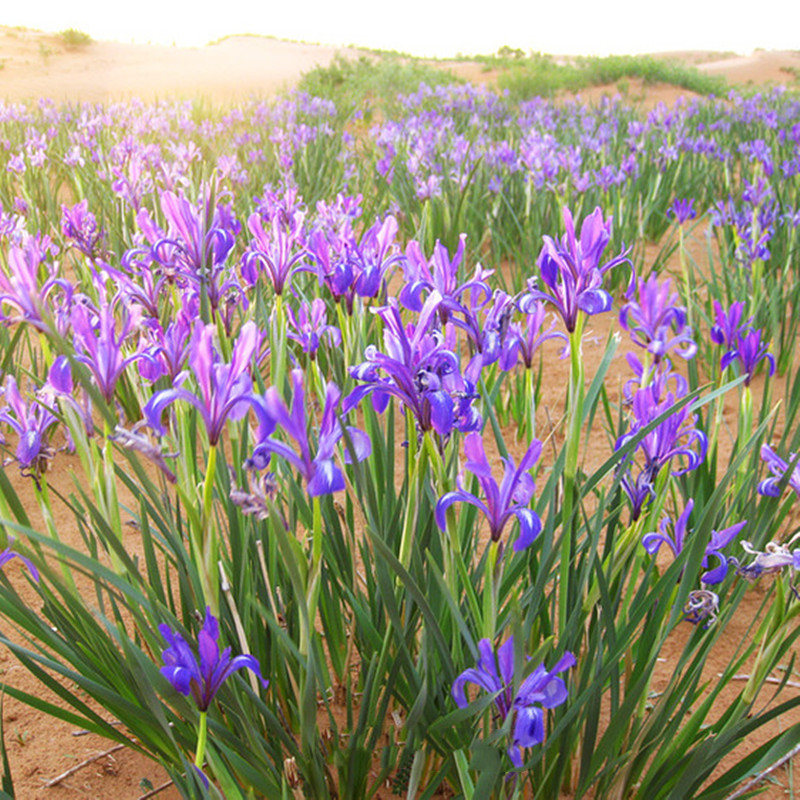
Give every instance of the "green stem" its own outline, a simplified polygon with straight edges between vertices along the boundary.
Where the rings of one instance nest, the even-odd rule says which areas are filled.
[[[201,770],[204,762],[207,743],[207,711],[201,711],[198,726],[198,730],[196,750],[196,754],[194,763],[198,770]]]
[[[409,567],[421,493],[420,486],[421,482],[424,478],[422,474],[424,468],[422,464],[425,460],[426,450],[424,445],[418,453],[417,442],[417,434],[413,414],[406,409],[406,428],[408,445],[407,452],[407,468],[409,476],[409,495],[403,527],[399,552],[399,561],[405,569]]]
[[[500,542],[492,540],[489,546],[485,567],[484,584],[484,602],[483,637],[494,640],[497,618],[497,597],[498,583],[495,573],[498,561]]]
[[[195,554],[194,559],[199,568],[204,597],[214,615],[219,615],[219,578],[216,566],[218,553],[218,543],[215,528],[213,522],[213,492],[216,473],[217,451],[217,445],[209,445],[208,457],[202,495],[201,527],[199,540],[194,543]]]
[[[286,366],[286,326],[282,295],[278,294],[275,297],[274,314],[271,327],[271,381],[281,392],[283,388]]]
[[[525,378],[524,406],[526,415],[526,425],[527,441],[532,442],[535,437],[536,427],[536,392],[535,377],[533,367],[524,370]]]
[[[570,334],[570,373],[568,390],[567,423],[565,448],[564,485],[564,494],[562,506],[562,523],[561,558],[559,567],[560,587],[559,600],[560,624],[565,624],[571,601],[570,594],[570,573],[575,544],[575,525],[573,519],[576,491],[577,467],[583,417],[584,395],[584,373],[581,344],[585,318],[584,313],[579,313],[575,329]]]
[[[736,443],[733,456],[739,455],[750,437],[753,425],[753,399],[751,387],[747,385],[742,388],[740,399],[740,408]],[[745,460],[739,466],[735,480],[734,489],[734,497],[738,496],[740,490],[750,478],[750,464]]]
[[[306,591],[307,625],[302,625],[299,647],[300,652],[304,657],[308,656],[311,644],[311,634],[314,629],[314,624],[316,617],[319,600],[322,553],[322,519],[320,498],[316,495],[312,500],[311,560]]]

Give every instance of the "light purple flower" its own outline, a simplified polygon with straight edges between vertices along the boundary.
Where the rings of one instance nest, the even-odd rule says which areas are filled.
[[[272,220],[269,231],[265,230],[262,214],[254,213],[249,217],[247,225],[253,237],[249,248],[242,258],[241,275],[248,286],[255,286],[261,273],[266,273],[276,295],[281,295],[290,283],[292,274],[300,261],[305,257],[306,251],[301,245],[301,225],[295,230],[288,230],[277,214]]]
[[[644,436],[638,446],[644,457],[645,463],[658,471],[676,458],[683,459],[684,465],[673,471],[673,475],[678,476],[697,468],[705,457],[707,446],[707,438],[704,433],[695,427],[696,417],[688,411],[688,407],[684,405],[669,416]],[[619,448],[669,409],[675,405],[676,397],[670,392],[664,399],[658,399],[652,386],[645,386],[637,392],[633,401],[633,421],[629,432],[618,439],[614,449]],[[692,448],[696,444],[697,450]]]
[[[212,312],[231,303],[243,302],[243,294],[239,284],[226,264],[227,259],[235,244],[235,236],[240,224],[230,216],[223,205],[213,206],[213,192],[207,187],[200,202],[196,206],[185,198],[168,191],[162,192],[160,199],[162,211],[168,223],[168,234],[154,242],[150,251],[153,260],[169,272],[174,270],[192,285],[198,293],[206,295]]]
[[[737,571],[738,574],[748,580],[753,581],[766,574],[777,574],[787,567],[794,573],[800,570],[800,549],[791,550],[786,545],[770,542],[766,544],[764,551],[757,551],[748,541],[742,541],[742,547],[747,553],[755,557],[751,563],[746,565],[740,565]]]
[[[555,320],[546,331],[544,325],[546,313],[546,306],[540,301],[533,301],[526,304],[525,321],[521,323],[513,321],[509,323],[507,333],[503,342],[499,363],[501,369],[505,371],[511,370],[520,359],[526,369],[533,369],[534,354],[545,341],[558,338],[565,342],[565,350],[568,343],[568,337],[561,331],[555,331]]]
[[[286,306],[287,324],[288,322],[287,337],[299,343],[305,353],[314,359],[324,336],[327,338],[330,346],[337,347],[341,344],[342,339],[340,330],[335,326],[327,324],[326,306],[322,298],[315,298],[310,304],[306,301],[302,302],[296,314],[290,306]]]
[[[61,229],[63,234],[74,246],[88,257],[93,258],[102,253],[104,236],[102,232],[98,227],[95,215],[88,211],[88,200],[85,199],[71,207],[62,204],[62,212]]]
[[[633,298],[632,292],[628,292],[628,301],[620,311],[619,319],[621,327],[630,332],[634,344],[647,350],[657,364],[671,350],[684,359],[693,358],[698,347],[692,338],[692,330],[686,323],[686,308],[678,305],[679,299],[677,292],[672,293],[669,279],[665,279],[660,285],[655,273],[647,280],[641,278],[638,282],[638,300]]]
[[[0,268],[0,323],[26,322],[42,332],[50,333],[50,319],[55,323],[55,330],[63,337],[68,329],[75,288],[66,280],[59,277],[57,264],[46,264],[50,247],[49,240],[28,236],[22,246],[11,246],[6,254],[7,270]],[[40,283],[39,275],[44,265],[48,273],[46,279]],[[10,316],[3,307],[9,306],[17,311],[16,315]]]
[[[667,216],[675,218],[676,222],[680,225],[696,217],[696,212],[694,208],[694,199],[688,198],[681,199],[676,198],[670,207],[667,211]]]
[[[441,297],[438,309],[442,324],[446,323],[454,312],[469,316],[469,309],[462,297],[469,292],[471,296],[470,307],[480,309],[492,296],[492,291],[485,279],[492,273],[477,265],[472,280],[460,283],[459,274],[464,258],[466,235],[462,234],[455,254],[451,259],[446,247],[437,240],[431,259],[426,259],[418,242],[413,239],[407,246],[404,266],[405,283],[398,297],[400,303],[409,310],[421,311],[424,305],[424,297],[436,292]]]
[[[259,343],[260,335],[255,322],[249,321],[243,325],[235,342],[230,363],[223,362],[214,344],[215,326],[196,323],[189,346],[189,365],[196,387],[196,393],[183,387],[189,376],[188,372],[183,372],[176,381],[175,387],[157,392],[145,405],[143,413],[148,424],[161,436],[164,432],[162,418],[164,410],[177,400],[184,400],[197,408],[205,425],[210,445],[216,445],[229,418],[235,420],[244,417],[248,404],[260,412],[261,407],[253,395],[250,374],[251,363]],[[269,427],[269,421],[262,416],[260,420],[262,427]]]
[[[541,522],[537,514],[528,507],[535,490],[535,484],[529,473],[541,454],[541,442],[534,439],[517,468],[511,458],[503,459],[505,470],[503,479],[500,485],[496,482],[485,454],[481,433],[471,432],[465,438],[464,449],[467,459],[465,468],[477,477],[485,498],[484,501],[464,489],[460,477],[458,490],[449,492],[440,498],[435,508],[435,518],[440,530],[446,530],[446,510],[455,502],[465,502],[478,508],[485,516],[489,524],[491,539],[496,542],[500,540],[506,524],[515,517],[519,524],[519,534],[514,543],[514,551],[520,551],[528,547],[541,532]]]
[[[762,334],[761,329],[738,331],[736,340],[731,349],[721,358],[720,365],[721,371],[733,364],[737,364],[745,378],[744,385],[749,386],[758,364],[763,360],[767,360],[770,376],[775,373],[775,360],[772,354],[768,352],[769,345],[761,340]]]
[[[752,317],[743,321],[744,311],[744,303],[731,303],[731,307],[726,311],[716,299],[714,305],[714,322],[709,333],[712,342],[722,345],[728,350],[734,350],[738,337],[748,329],[753,321]]]
[[[99,308],[93,309],[84,304],[76,305],[72,311],[72,326],[76,351],[75,360],[87,368],[107,403],[112,403],[117,383],[127,367],[139,358],[139,352],[124,355],[127,340],[138,324],[138,318],[122,300],[122,295],[116,294],[109,303],[102,294]],[[116,312],[118,305],[121,309],[121,323],[117,325]]]
[[[371,395],[374,408],[382,414],[392,395],[412,412],[420,434],[433,429],[441,436],[447,436],[455,429],[463,431],[476,430],[480,425],[480,418],[471,406],[476,396],[474,389],[480,369],[480,359],[471,361],[463,377],[460,373],[460,361],[455,352],[447,347],[444,336],[431,325],[441,300],[441,296],[435,289],[426,299],[415,325],[404,325],[396,298],[389,298],[388,305],[376,311],[384,323],[384,353],[371,344],[365,350],[366,361],[350,369],[351,376],[364,384],[355,388],[344,401],[345,413],[357,406],[365,396]]]
[[[643,464],[637,478],[632,477],[634,459],[630,454],[624,458],[618,468],[622,474],[620,484],[632,503],[632,518],[637,520],[643,508],[654,496],[656,478],[660,471],[675,459],[679,459],[684,463],[671,471],[675,477],[697,468],[705,458],[708,442],[705,433],[694,427],[696,419],[684,405],[643,436],[635,451],[642,454]],[[623,445],[675,405],[677,395],[670,392],[664,393],[667,379],[654,381],[637,391],[632,401],[633,419],[630,431],[617,440],[614,450],[619,450]]]
[[[43,471],[47,460],[55,453],[48,443],[48,433],[57,421],[51,410],[54,398],[45,391],[40,397],[27,401],[21,396],[15,377],[8,375],[0,395],[5,402],[0,408],[0,420],[10,426],[19,435],[15,456],[22,470],[31,470],[35,478]]]

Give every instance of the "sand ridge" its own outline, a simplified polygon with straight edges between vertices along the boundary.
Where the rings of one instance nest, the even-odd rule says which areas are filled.
[[[338,54],[355,59],[362,53],[357,50],[286,41],[263,36],[244,35],[232,36],[202,47],[177,47],[106,42],[95,42],[79,48],[68,48],[58,36],[39,31],[0,26],[0,100],[15,102],[46,97],[55,101],[98,102],[136,98],[144,100],[201,98],[215,102],[227,102],[274,95],[295,85],[302,75],[315,67],[329,65]],[[655,55],[694,64],[702,71],[723,75],[734,85],[776,83],[791,84],[800,74],[800,51],[756,51],[748,56],[692,51]],[[460,77],[484,84],[490,78],[477,62],[438,61],[434,63]]]

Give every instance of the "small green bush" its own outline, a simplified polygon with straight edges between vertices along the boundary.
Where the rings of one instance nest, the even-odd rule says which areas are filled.
[[[77,29],[69,28],[59,33],[58,37],[62,44],[68,48],[75,49],[85,47],[93,42],[92,37],[88,34]]]
[[[413,58],[400,57],[392,53],[376,53],[370,56],[362,56],[355,60],[338,55],[328,67],[318,67],[303,75],[298,88],[312,95],[332,100],[345,115],[363,107],[365,99],[371,106],[387,113],[396,104],[397,96],[416,91],[422,82],[431,87],[462,82],[448,72]]]

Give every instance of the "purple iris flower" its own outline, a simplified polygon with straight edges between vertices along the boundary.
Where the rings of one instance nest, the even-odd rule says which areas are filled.
[[[117,382],[127,367],[141,356],[137,351],[127,356],[123,354],[128,338],[138,325],[139,319],[122,300],[122,295],[118,293],[108,303],[102,292],[100,307],[93,309],[84,304],[76,305],[72,311],[72,326],[76,351],[75,360],[81,363],[89,370],[97,386],[107,403],[112,403]],[[116,312],[118,305],[122,310],[121,324],[117,325]]]
[[[769,363],[769,374],[773,375],[775,371],[775,360],[772,354],[768,352],[769,345],[761,341],[762,333],[760,329],[741,331],[737,334],[736,341],[732,348],[721,358],[720,365],[721,371],[733,363],[738,364],[741,371],[745,375],[744,385],[749,386],[757,366],[763,359]]]
[[[65,336],[70,324],[70,314],[74,296],[74,286],[58,276],[58,268],[54,263],[47,266],[48,277],[41,284],[39,276],[48,256],[49,242],[36,237],[28,237],[22,246],[11,246],[6,253],[7,269],[0,269],[0,323],[26,322],[46,334],[50,331],[48,316],[51,316],[59,335]],[[11,317],[4,309],[6,305],[16,310],[17,314]]]
[[[441,530],[446,530],[446,510],[455,502],[466,502],[478,508],[488,520],[492,542],[500,541],[504,527],[514,516],[518,520],[520,531],[514,543],[514,551],[520,551],[528,547],[541,532],[541,522],[537,514],[528,507],[535,490],[533,478],[528,474],[541,454],[541,442],[534,439],[517,468],[511,458],[503,459],[505,470],[503,480],[499,486],[493,475],[485,453],[481,433],[471,432],[465,438],[464,448],[467,459],[465,468],[477,477],[485,498],[485,502],[464,489],[459,477],[459,489],[447,493],[438,500],[435,511],[436,522]]]
[[[684,460],[684,464],[671,472],[675,477],[697,468],[705,457],[708,444],[706,435],[694,426],[695,418],[684,405],[645,435],[639,443],[637,450],[642,453],[644,464],[635,480],[631,475],[633,459],[629,456],[622,461],[620,468],[624,474],[619,482],[631,501],[633,520],[638,519],[643,508],[653,497],[656,478],[662,468],[676,458]],[[618,439],[614,449],[617,450],[675,404],[676,396],[672,393],[662,394],[664,386],[656,382],[639,389],[634,396],[632,405],[634,421],[629,432]]]
[[[658,533],[647,533],[642,540],[642,544],[645,550],[652,555],[658,551],[662,543],[666,543],[673,552],[673,556],[677,557],[683,550],[685,543],[688,519],[692,511],[694,502],[690,499],[674,526],[666,516],[660,523]],[[748,522],[743,521],[719,531],[712,530],[710,540],[706,547],[702,563],[702,567],[709,568],[709,557],[715,557],[719,562],[718,566],[704,573],[701,577],[702,583],[709,585],[721,583],[727,574],[728,560],[721,550],[726,546],[737,536]],[[672,536],[668,531],[672,527]]]
[[[660,362],[667,352],[674,349],[675,353],[685,359],[690,359],[696,354],[697,346],[692,337],[692,330],[686,323],[686,309],[678,305],[679,297],[677,293],[672,293],[669,278],[659,284],[656,276],[652,275],[648,280],[642,279],[638,280],[638,302],[629,291],[628,301],[620,311],[619,321],[623,328],[631,333],[632,340],[638,346],[647,349],[656,363]]]
[[[605,221],[599,207],[583,221],[579,240],[576,236],[573,219],[570,210],[565,208],[563,214],[566,232],[560,243],[548,236],[543,236],[544,244],[537,262],[545,290],[537,289],[536,279],[529,280],[527,293],[520,301],[520,309],[527,313],[531,303],[539,300],[552,303],[564,321],[567,331],[571,333],[575,330],[579,311],[592,315],[608,311],[612,305],[611,295],[602,288],[603,275],[611,269],[623,263],[630,263],[624,252],[601,265],[602,255],[611,238],[611,220]]]
[[[350,369],[351,376],[365,384],[355,388],[344,401],[345,413],[358,405],[364,397],[371,394],[374,407],[380,414],[384,411],[391,395],[398,398],[413,414],[420,432],[434,430],[441,436],[448,436],[454,428],[462,431],[473,430],[480,426],[480,419],[475,413],[465,414],[464,399],[470,405],[475,396],[474,390],[459,372],[460,361],[456,353],[447,348],[443,334],[430,327],[442,297],[435,289],[427,298],[418,318],[416,326],[403,324],[396,298],[389,298],[388,305],[376,311],[384,322],[384,352],[379,352],[376,346],[368,346],[365,353],[366,361]]]
[[[525,323],[510,322],[503,345],[499,363],[501,370],[510,371],[520,359],[527,369],[532,369],[534,356],[539,347],[547,340],[559,338],[568,344],[568,339],[563,332],[554,330],[555,320],[547,330],[543,330],[546,313],[546,306],[540,301],[533,301],[526,304]]]
[[[515,300],[503,291],[498,289],[494,293],[491,302],[481,303],[478,293],[470,293],[470,308],[464,308],[464,318],[463,322],[454,316],[449,319],[456,325],[464,329],[476,350],[481,354],[483,366],[487,366],[499,360],[505,351],[511,323],[516,307]],[[480,313],[481,309],[484,313],[482,319]]]
[[[674,476],[678,476],[697,468],[705,457],[707,446],[707,436],[694,426],[697,417],[689,412],[688,407],[684,405],[668,417],[643,437],[639,444],[646,463],[658,471],[674,458],[685,458],[685,465],[672,472]],[[617,441],[615,449],[619,448],[675,404],[676,397],[670,392],[662,401],[657,398],[653,387],[647,386],[637,392],[633,400],[633,413],[634,419],[630,431]],[[697,450],[691,449],[695,442],[698,446]]]
[[[244,281],[251,287],[257,283],[259,274],[266,272],[276,295],[281,295],[290,283],[292,274],[297,265],[306,254],[305,249],[299,245],[301,238],[301,227],[289,232],[278,215],[273,218],[270,233],[265,230],[263,217],[258,213],[253,213],[248,220],[248,228],[253,236],[249,250],[243,255],[241,270]]]
[[[507,752],[515,767],[522,768],[522,749],[535,746],[544,741],[544,716],[542,708],[551,709],[566,702],[568,694],[564,680],[555,676],[577,664],[574,654],[567,651],[550,671],[542,663],[522,682],[516,695],[513,695],[514,671],[514,637],[510,638],[495,651],[488,639],[479,640],[477,666],[466,670],[457,677],[452,688],[452,695],[459,708],[465,708],[470,704],[465,691],[467,684],[473,684],[491,694],[497,694],[494,704],[499,722],[503,723],[511,713],[516,713],[512,736],[512,745]]]
[[[761,450],[761,457],[773,475],[761,481],[758,486],[758,494],[773,497],[779,497],[781,492],[781,483],[788,474],[788,486],[794,490],[798,497],[800,497],[800,466],[795,465],[790,473],[790,465],[778,456],[769,445],[763,444]],[[795,462],[796,454],[790,452],[790,460]]]
[[[37,582],[39,581],[39,573],[37,568],[30,559],[18,553],[12,549],[13,538],[8,538],[9,546],[4,549],[0,554],[0,569],[2,569],[8,562],[14,558],[18,558],[28,569],[33,579]]]
[[[233,278],[230,270],[226,265],[227,258],[235,244],[235,234],[239,224],[227,215],[222,206],[212,207],[211,190],[206,190],[204,198],[195,206],[185,198],[168,191],[161,193],[161,207],[169,227],[167,235],[157,240],[151,247],[151,257],[167,271],[174,270],[190,282],[197,291],[205,290],[212,311],[222,308],[224,304],[242,300],[243,294],[238,281]]]
[[[139,372],[145,380],[153,382],[165,375],[173,384],[184,368],[189,355],[190,336],[192,331],[191,314],[185,312],[185,305],[178,312],[173,322],[164,330],[158,322],[146,328],[151,344],[141,351],[138,364]]]
[[[667,211],[667,216],[675,218],[676,222],[680,225],[696,217],[696,212],[694,208],[694,199],[680,199],[676,198],[670,207]]]
[[[325,286],[337,302],[348,297],[352,298],[354,294],[353,285],[354,279],[353,266],[343,246],[339,247],[330,244],[323,231],[316,231],[309,236],[308,247],[309,254],[316,267],[313,271],[317,274],[320,287]],[[337,240],[340,246],[344,240]]]
[[[364,233],[359,243],[350,247],[350,257],[354,264],[354,291],[360,297],[377,297],[383,285],[388,271],[404,257],[395,244],[398,228],[395,216],[389,215],[382,221],[378,220],[368,229]]]
[[[287,332],[287,337],[299,343],[305,353],[309,355],[312,360],[315,358],[323,337],[327,337],[329,344],[334,347],[341,345],[342,338],[340,330],[335,326],[327,324],[326,306],[322,298],[315,298],[309,306],[307,301],[302,302],[296,314],[292,308],[287,305],[286,310],[288,327]]]
[[[398,227],[395,217],[389,214],[383,221],[378,220],[366,230],[358,243],[349,227],[335,231],[316,230],[309,238],[309,252],[316,265],[314,269],[301,267],[303,271],[314,271],[318,276],[320,286],[325,285],[337,301],[343,301],[348,314],[352,314],[356,296],[364,298],[377,297],[385,285],[387,272],[403,258],[395,243]]]
[[[626,360],[636,376],[625,383],[623,390],[626,402],[631,404],[637,391],[644,386],[650,386],[653,400],[659,403],[671,390],[677,398],[685,396],[688,390],[688,384],[683,376],[673,371],[670,359],[665,357],[659,363],[651,363],[646,367],[635,353],[627,353]]]
[[[18,436],[18,444],[14,455],[22,470],[31,470],[35,477],[43,473],[47,458],[53,457],[54,451],[48,444],[48,431],[58,421],[50,409],[53,404],[54,398],[50,389],[50,397],[45,390],[39,399],[34,399],[29,402],[22,398],[15,377],[8,375],[0,395],[6,402],[0,409],[0,420],[10,426]]]
[[[102,254],[104,235],[98,227],[95,215],[88,211],[88,200],[85,199],[71,208],[62,204],[62,212],[61,229],[64,236],[79,250],[89,258],[94,258]]]
[[[262,409],[252,393],[252,384],[249,372],[253,356],[259,344],[260,336],[256,323],[249,321],[243,325],[235,342],[230,363],[223,362],[214,344],[215,326],[196,323],[189,346],[189,367],[197,388],[197,394],[182,387],[190,375],[187,370],[176,379],[175,387],[157,392],[152,396],[143,409],[144,419],[160,435],[164,434],[162,418],[165,409],[179,399],[187,401],[198,409],[205,425],[210,445],[215,446],[221,436],[227,419],[241,419],[246,412],[248,403],[258,412]],[[261,416],[262,429],[271,427],[269,421]]]
[[[293,370],[291,374],[293,386],[293,394],[291,411],[286,405],[275,387],[270,387],[260,401],[264,414],[298,445],[299,453],[275,437],[263,437],[254,449],[250,464],[257,469],[265,469],[273,453],[285,459],[299,471],[305,480],[308,493],[312,497],[336,492],[345,489],[344,476],[334,460],[335,446],[344,434],[336,414],[341,394],[337,386],[333,382],[328,383],[317,444],[317,453],[312,459],[309,439],[303,370]],[[361,461],[371,453],[371,444],[368,436],[357,428],[347,428],[357,461]],[[351,454],[346,450],[345,461],[349,463]]]
[[[437,240],[431,260],[426,259],[418,242],[410,241],[406,249],[405,274],[405,284],[398,297],[401,304],[412,311],[421,311],[424,305],[423,294],[436,292],[440,295],[439,314],[442,324],[447,322],[452,313],[461,313],[468,317],[470,311],[463,301],[463,297],[467,292],[472,296],[471,307],[480,309],[492,296],[491,289],[485,279],[492,273],[477,265],[472,280],[459,285],[459,271],[464,258],[466,235],[462,234],[459,239],[459,245],[454,256],[450,258],[447,248]]]
[[[120,292],[126,301],[138,304],[142,309],[145,316],[158,320],[161,315],[161,308],[169,294],[169,285],[177,282],[175,273],[168,273],[152,257],[150,249],[142,247],[128,250],[121,259],[122,269],[114,270],[107,269],[120,287]]]
[[[233,230],[221,225],[218,209],[211,207],[211,200],[208,190],[199,205],[193,204],[186,198],[169,191],[161,192],[160,200],[161,208],[169,227],[167,236],[155,242],[152,249],[153,257],[160,263],[166,261],[177,264],[188,277],[199,280],[203,274],[219,268],[227,258],[235,243]]]
[[[184,638],[164,623],[158,627],[168,646],[162,653],[164,665],[161,669],[162,674],[178,692],[186,696],[191,695],[199,711],[206,712],[223,683],[237,670],[245,667],[255,673],[264,688],[268,686],[269,681],[262,677],[258,660],[253,655],[241,655],[231,658],[231,647],[219,653],[219,626],[218,621],[207,606],[203,626],[198,635],[198,648],[199,660]]]

